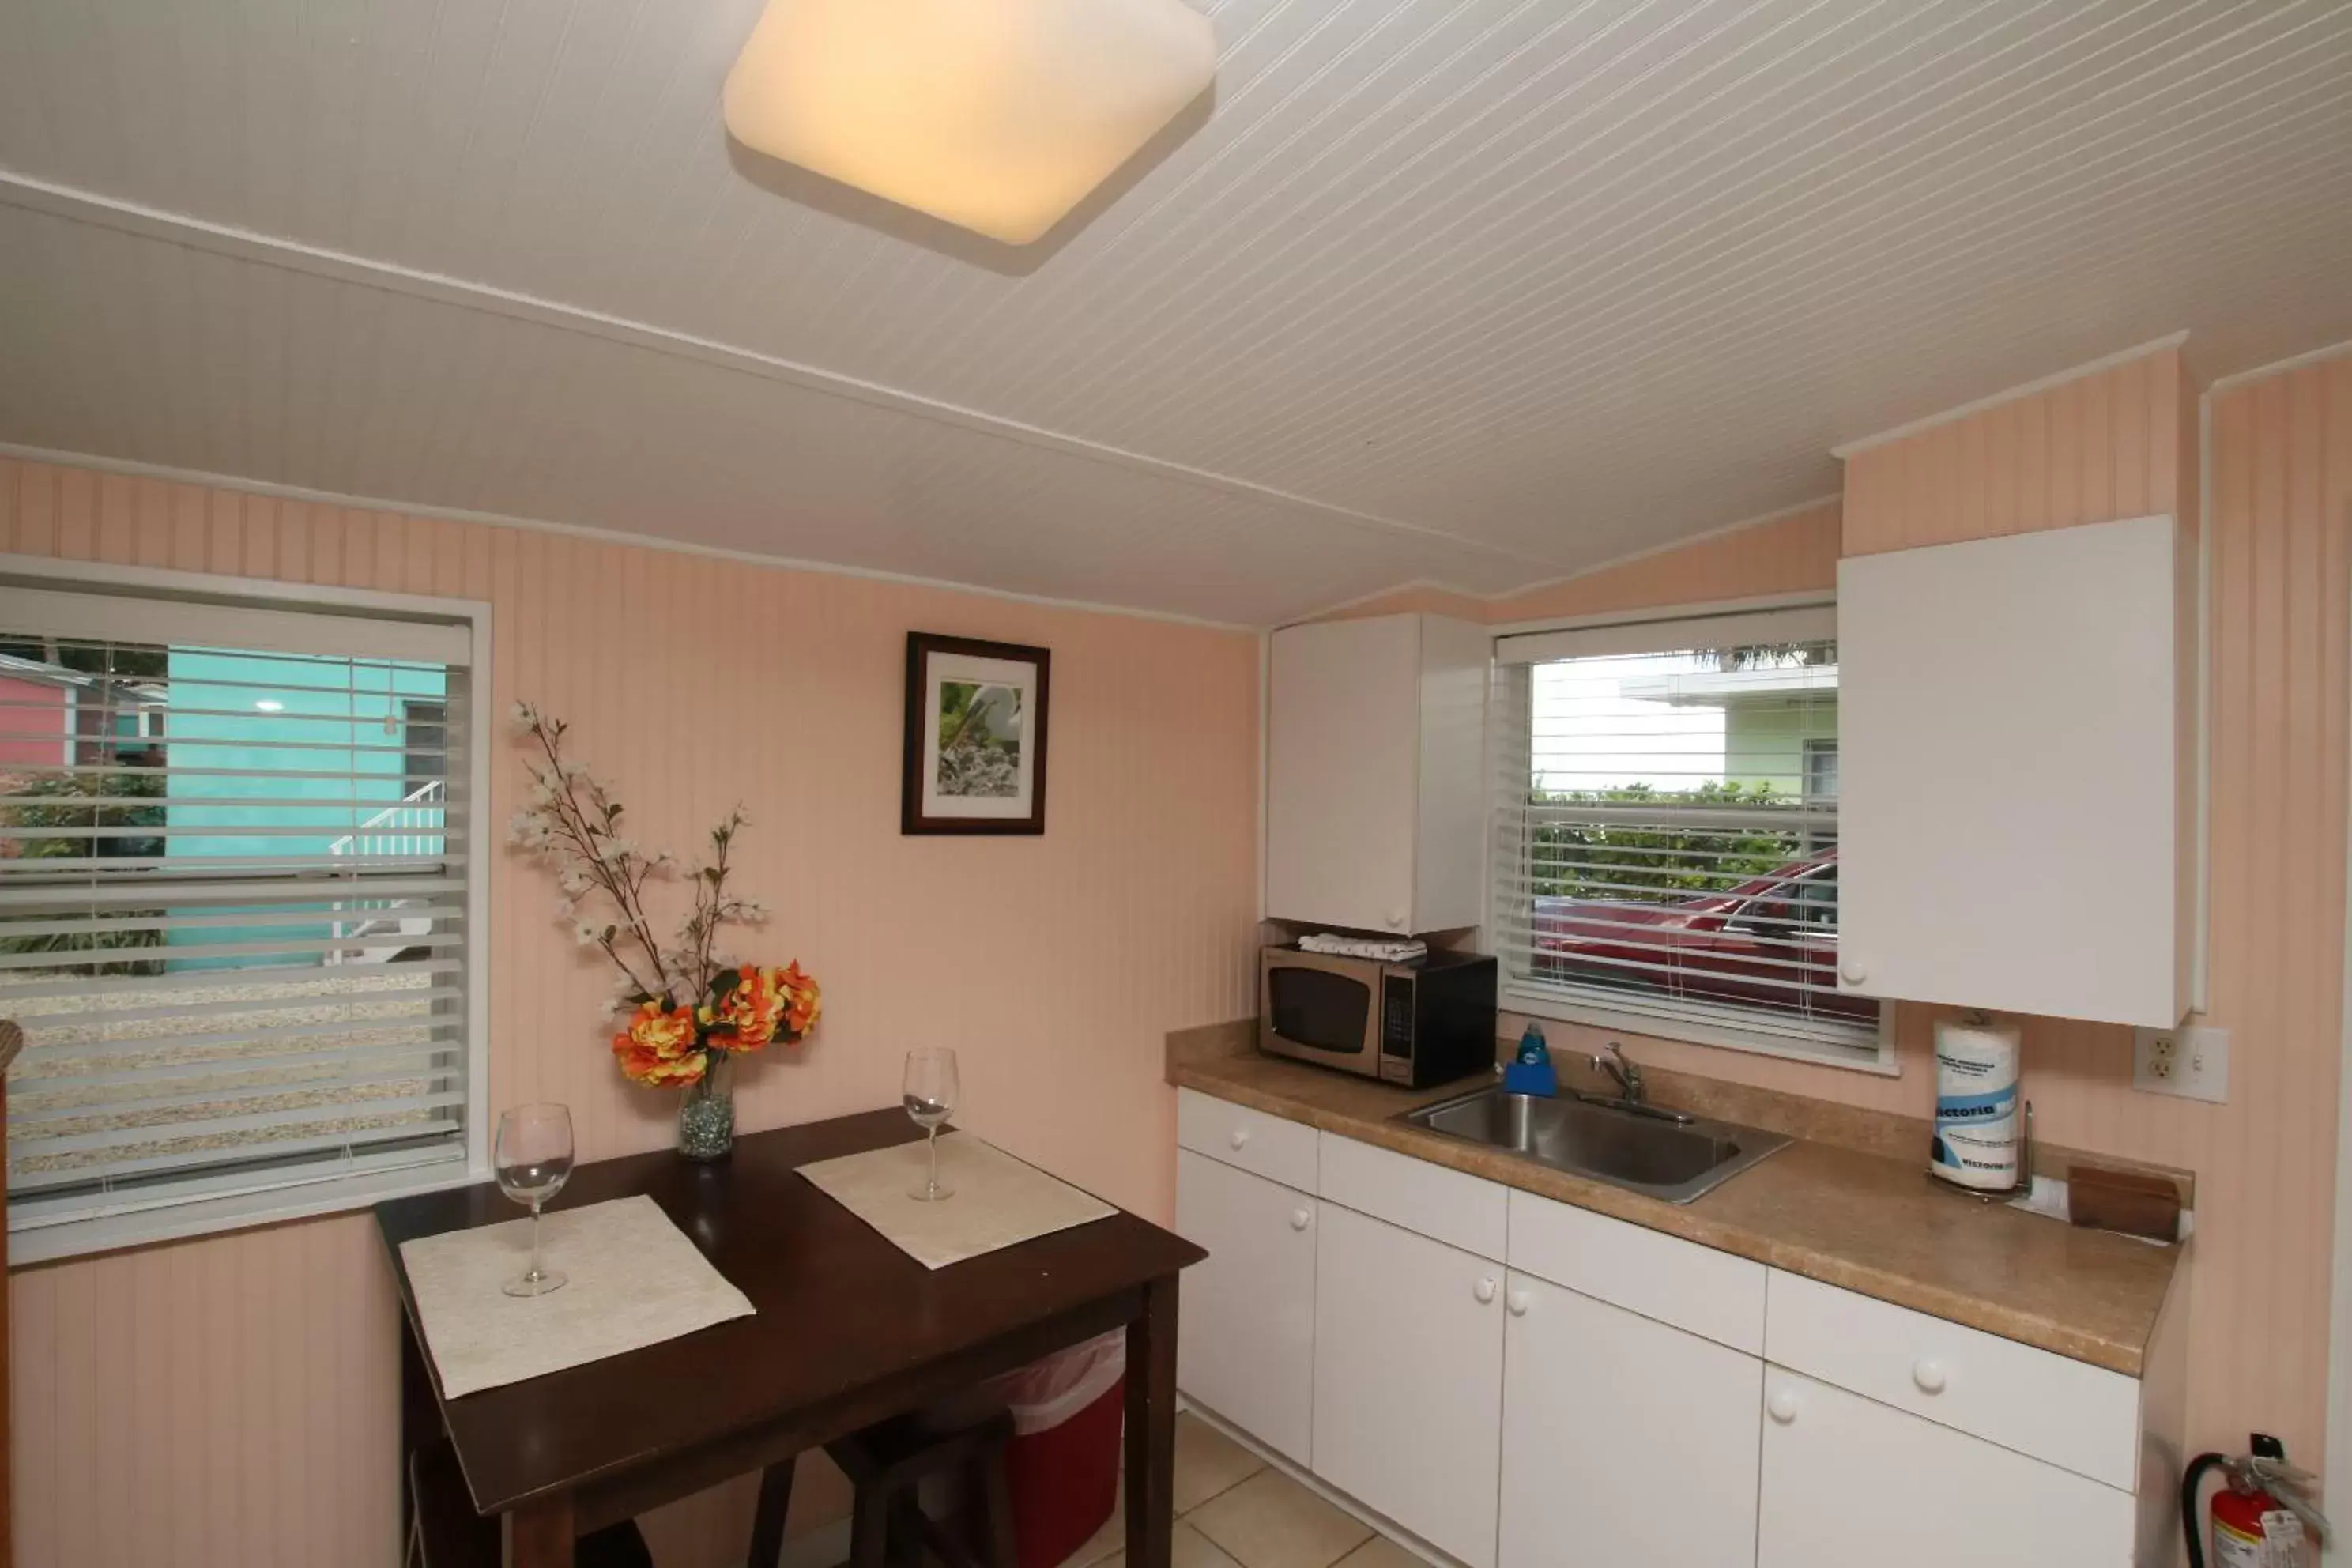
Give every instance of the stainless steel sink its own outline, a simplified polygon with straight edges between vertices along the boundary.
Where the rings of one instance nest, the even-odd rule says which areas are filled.
[[[1752,1128],[1703,1120],[1652,1107],[1567,1095],[1555,1099],[1507,1093],[1497,1085],[1403,1114],[1402,1120],[1439,1134],[1477,1144],[1570,1174],[1591,1178],[1677,1204],[1688,1203],[1790,1143],[1789,1137]]]

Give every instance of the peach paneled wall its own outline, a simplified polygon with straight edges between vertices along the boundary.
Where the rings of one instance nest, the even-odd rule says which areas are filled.
[[[903,1049],[915,1043],[951,1044],[964,1055],[965,1124],[1140,1213],[1172,1211],[1172,1101],[1160,1080],[1163,1032],[1250,1012],[1255,905],[1258,642],[1250,635],[847,576],[796,572],[536,531],[344,509],[0,459],[0,551],[488,600],[495,607],[494,702],[530,694],[573,721],[583,755],[621,784],[643,836],[679,849],[739,798],[754,818],[740,847],[745,886],[779,911],[748,949],[802,960],[826,986],[826,1021],[794,1059],[752,1064],[739,1079],[741,1119],[751,1129],[895,1103]],[[13,1276],[16,1559],[26,1568],[127,1568],[131,1563],[377,1565],[396,1561],[394,1303],[369,1220],[355,1215],[24,1269]],[[904,634],[914,628],[1045,645],[1055,654],[1047,835],[1041,838],[903,838],[898,833]],[[492,888],[491,1101],[567,1100],[586,1158],[657,1147],[669,1138],[670,1099],[618,1079],[598,1026],[608,982],[555,922],[548,883],[490,844],[484,851]],[[651,1526],[666,1568],[740,1562],[750,1507],[740,1484],[719,1505],[670,1510]],[[521,762],[500,735],[489,824],[510,811]]]
[[[2027,1019],[2026,1084],[2041,1134],[2055,1143],[2195,1168],[2200,1178],[2191,1323],[2190,1439],[2196,1448],[2240,1449],[2250,1428],[2279,1434],[2300,1462],[2316,1466],[2323,1448],[2344,895],[2348,638],[2352,628],[2352,354],[2220,391],[2212,399],[2210,594],[2210,1021],[2231,1030],[2230,1102],[2216,1107],[2133,1091],[2128,1030],[2065,1020]],[[2147,357],[1859,455],[1849,464],[1844,548],[1857,552],[2168,510],[2197,525],[2195,394],[2175,353]],[[1931,1009],[1906,1006],[1898,1014],[1899,1077],[1881,1078],[1665,1041],[1637,1042],[1637,1054],[1664,1067],[1924,1117],[1932,1109]],[[1640,563],[1645,590],[1688,565],[1684,602],[1727,597],[1717,541]],[[1791,552],[1777,564],[1829,587],[1835,563]],[[1788,575],[1764,573],[1745,592],[1783,591]],[[1613,608],[1669,602],[1647,592]],[[1587,1049],[1586,1030],[1554,1037]]]
[[[1857,453],[1846,462],[1843,553],[1862,554],[2178,510],[2193,534],[2196,486],[2196,397],[2178,349],[2149,354]]]

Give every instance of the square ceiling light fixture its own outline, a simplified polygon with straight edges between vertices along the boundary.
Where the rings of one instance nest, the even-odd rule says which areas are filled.
[[[1216,52],[1210,19],[1180,0],[771,0],[724,85],[727,128],[748,147],[1013,245],[1037,239],[1211,83]]]

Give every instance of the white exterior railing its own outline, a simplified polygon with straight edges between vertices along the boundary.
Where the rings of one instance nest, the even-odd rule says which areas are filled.
[[[352,833],[331,842],[328,852],[334,856],[404,857],[440,855],[445,824],[446,783],[435,779],[412,791],[398,803],[374,814]]]
[[[441,856],[446,825],[446,783],[436,779],[409,793],[400,802],[379,812],[329,846],[329,854],[339,857],[406,858]],[[381,936],[394,939],[360,951],[329,950],[324,960],[330,965],[389,962],[400,950],[402,937],[429,934],[433,927],[430,916],[403,916],[397,911],[414,900],[362,899],[337,902],[332,931],[335,942]]]

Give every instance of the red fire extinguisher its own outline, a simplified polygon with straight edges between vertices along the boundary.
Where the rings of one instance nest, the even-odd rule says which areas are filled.
[[[2308,1500],[2317,1478],[2287,1463],[2283,1443],[2266,1434],[2252,1434],[2249,1456],[2200,1455],[2184,1472],[2181,1498],[2182,1521],[2192,1568],[2207,1568],[2206,1536],[2197,1516],[2198,1497],[2205,1473],[2219,1467],[2226,1482],[2215,1494],[2210,1508],[2210,1568],[2314,1568],[2306,1546],[2326,1539],[2327,1523]]]

